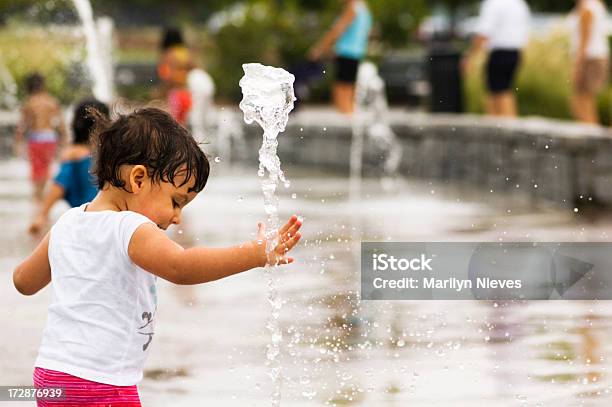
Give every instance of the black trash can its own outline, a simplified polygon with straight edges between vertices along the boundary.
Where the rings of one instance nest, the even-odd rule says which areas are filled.
[[[451,44],[437,43],[430,47],[427,59],[427,65],[428,77],[430,85],[430,110],[433,112],[444,112],[459,113],[463,112],[463,102],[462,79],[460,63],[461,61],[461,54],[458,49]]]

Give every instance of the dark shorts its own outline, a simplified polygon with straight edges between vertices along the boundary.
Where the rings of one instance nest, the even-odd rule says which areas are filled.
[[[336,59],[336,82],[348,83],[353,84],[356,80],[358,66],[360,61],[356,59],[337,56]]]
[[[494,93],[498,93],[508,91],[512,86],[516,71],[519,65],[521,57],[520,51],[516,50],[492,50],[489,55],[486,67],[487,85],[489,92]]]

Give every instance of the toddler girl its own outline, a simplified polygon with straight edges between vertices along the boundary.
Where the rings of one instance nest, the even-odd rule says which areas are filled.
[[[265,226],[260,224],[257,238],[233,247],[221,248],[196,247],[185,249],[169,239],[163,231],[171,225],[180,223],[182,210],[205,186],[209,173],[209,164],[204,154],[187,131],[168,114],[158,109],[145,108],[108,124],[100,114],[96,118],[101,127],[94,136],[95,146],[94,170],[100,191],[93,201],[67,211],[51,229],[31,255],[15,269],[13,277],[15,286],[23,295],[33,295],[53,280],[53,298],[35,366],[34,381],[36,387],[63,387],[67,398],[62,401],[38,400],[38,406],[63,405],[96,406],[140,406],[136,383],[142,379],[143,366],[153,338],[157,303],[155,278],[160,277],[176,284],[197,284],[215,280],[268,264],[287,264],[294,260],[286,254],[299,242],[301,222],[294,215],[278,232],[278,245],[266,251]]]

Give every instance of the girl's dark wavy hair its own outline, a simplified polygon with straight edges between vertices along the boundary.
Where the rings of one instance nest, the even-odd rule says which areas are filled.
[[[210,169],[209,162],[202,150],[186,129],[173,119],[168,113],[156,108],[143,108],[127,115],[120,115],[113,123],[95,111],[91,113],[97,123],[92,138],[94,149],[94,160],[93,174],[97,177],[98,185],[101,190],[108,184],[125,190],[125,181],[121,179],[120,170],[121,165],[144,165],[154,182],[169,182],[178,187],[184,186],[193,176],[195,183],[189,191],[200,192],[205,186],[208,179]],[[177,186],[174,181],[176,174],[185,170],[185,180]]]

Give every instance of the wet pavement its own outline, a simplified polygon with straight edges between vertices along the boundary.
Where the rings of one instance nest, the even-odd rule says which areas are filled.
[[[612,334],[612,304],[604,301],[540,301],[516,303],[432,301],[359,302],[359,240],[392,241],[608,241],[612,219],[607,216],[588,217],[565,210],[531,206],[516,198],[410,181],[399,182],[394,190],[386,190],[377,179],[364,180],[360,198],[349,202],[348,179],[331,174],[285,168],[292,187],[280,190],[280,212],[285,218],[294,212],[304,217],[303,242],[295,251],[296,263],[277,272],[280,295],[284,302],[280,318],[283,333],[283,404],[287,406],[345,405],[364,406],[446,405],[459,406],[608,406],[610,401],[612,347],[606,339]],[[140,392],[144,406],[270,406],[270,383],[265,363],[266,321],[269,316],[266,280],[260,269],[201,286],[181,287],[160,281],[156,332]],[[12,286],[11,271],[37,244],[25,232],[32,213],[27,163],[20,161],[0,162],[0,320],[3,326],[0,342],[0,385],[30,385],[32,369],[51,297],[50,287],[31,297],[20,296]],[[220,247],[254,238],[257,222],[265,217],[256,168],[230,169],[215,163],[208,187],[185,209],[183,224],[168,233],[185,246],[200,244]],[[52,214],[57,218],[66,207],[57,207]]]

